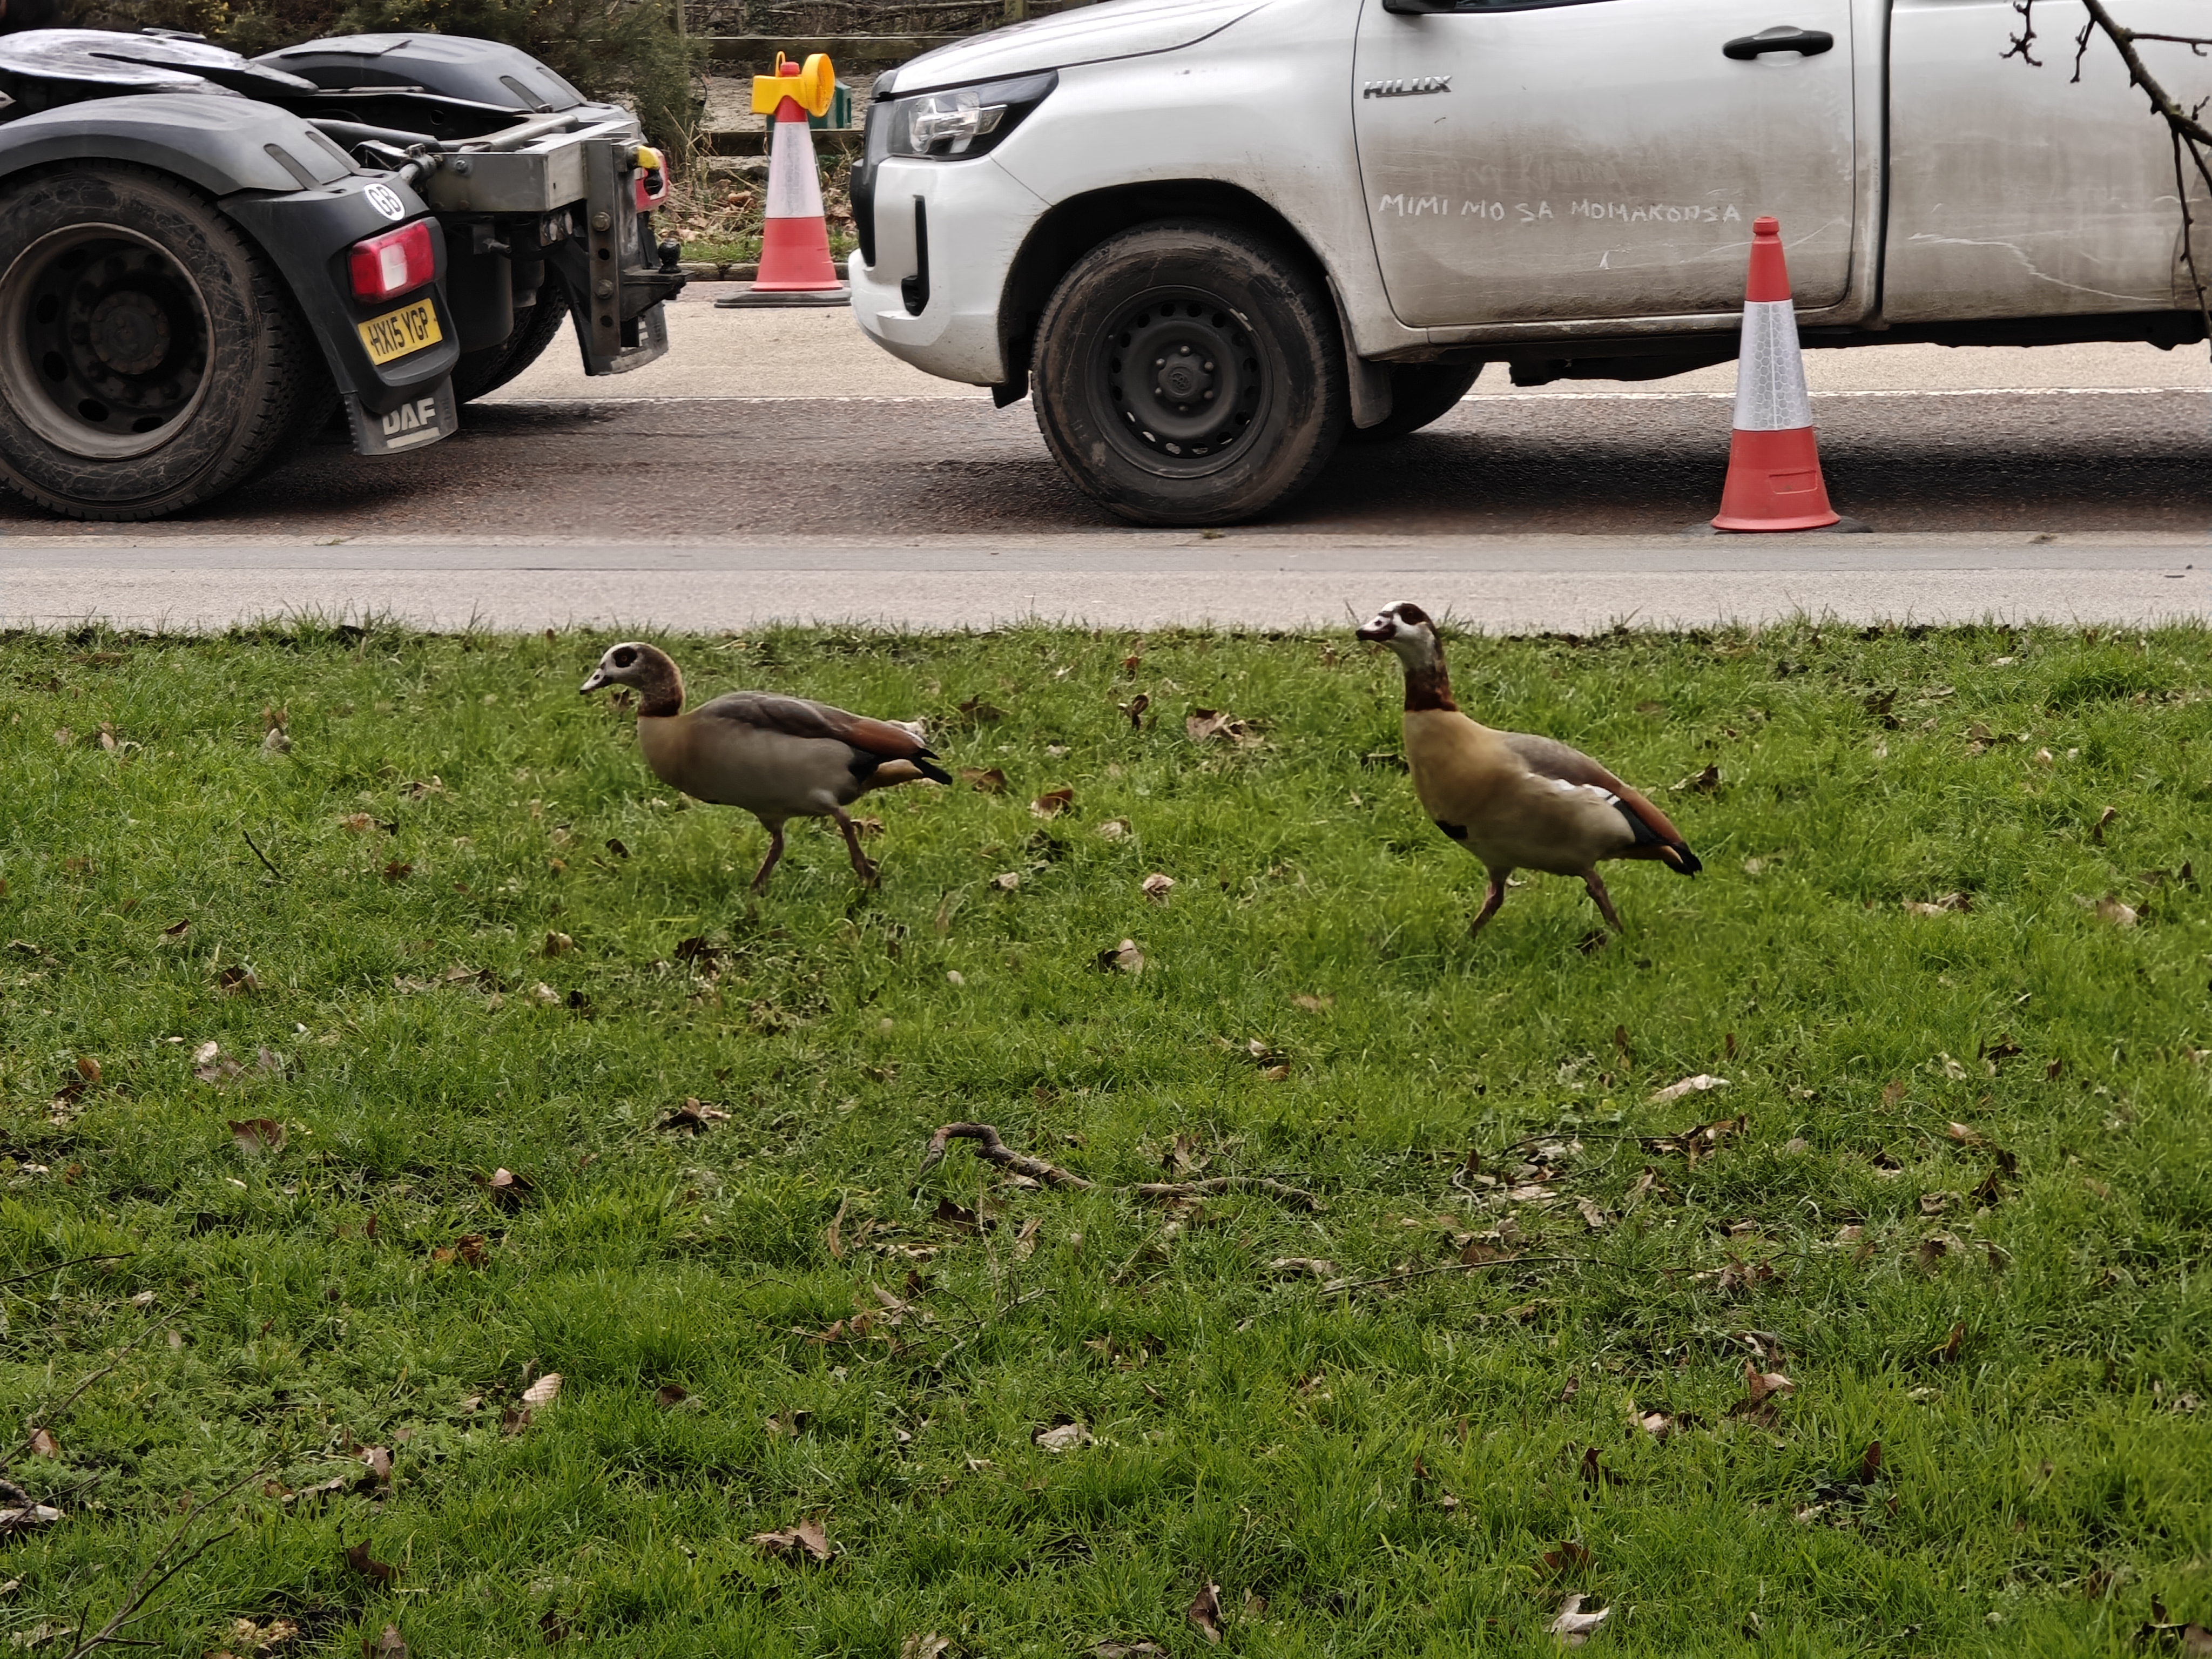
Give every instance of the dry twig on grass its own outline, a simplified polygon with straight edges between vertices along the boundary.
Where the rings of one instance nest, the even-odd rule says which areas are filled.
[[[1006,1146],[994,1127],[985,1123],[959,1122],[943,1126],[934,1133],[924,1153],[916,1178],[924,1176],[943,1160],[951,1139],[965,1139],[975,1142],[977,1156],[1048,1186],[1077,1190],[1097,1190],[1097,1184],[1048,1162],[1017,1152]],[[1146,1201],[1174,1201],[1237,1192],[1259,1192],[1317,1211],[1324,1206],[1319,1196],[1267,1177],[1231,1176],[1184,1182],[1146,1182],[1120,1189]]]
[[[82,1659],[104,1645],[149,1646],[157,1644],[123,1636],[120,1632],[150,1613],[147,1604],[161,1588],[214,1546],[234,1534],[236,1527],[207,1537],[174,1559],[170,1560],[188,1532],[204,1514],[252,1482],[261,1480],[276,1463],[263,1462],[218,1493],[208,1504],[191,1509],[125,1592],[124,1601],[103,1626],[88,1636],[83,1635],[81,1620],[76,1639],[62,1659]]]

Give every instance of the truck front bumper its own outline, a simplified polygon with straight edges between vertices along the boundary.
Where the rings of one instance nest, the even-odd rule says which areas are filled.
[[[987,155],[963,162],[889,159],[880,163],[873,196],[875,262],[866,265],[856,254],[848,266],[853,308],[863,331],[890,353],[930,374],[968,384],[997,386],[1009,379],[1000,324],[1000,301],[1015,255],[1047,204]]]

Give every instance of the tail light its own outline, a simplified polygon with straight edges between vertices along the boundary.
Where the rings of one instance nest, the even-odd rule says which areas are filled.
[[[349,252],[350,283],[354,295],[362,301],[380,301],[428,283],[434,276],[434,252],[428,221],[419,221],[355,244]]]

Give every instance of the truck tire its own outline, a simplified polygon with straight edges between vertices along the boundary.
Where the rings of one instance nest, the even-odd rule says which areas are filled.
[[[173,177],[130,164],[97,162],[32,175],[0,189],[0,480],[52,511],[84,520],[133,521],[159,518],[210,499],[255,476],[313,429],[331,394],[327,368],[307,323],[275,267],[205,197]]]
[[[1079,489],[1122,519],[1145,525],[1215,525],[1247,520],[1291,498],[1310,483],[1335,448],[1348,399],[1342,348],[1333,302],[1317,281],[1275,245],[1238,228],[1200,222],[1161,222],[1121,232],[1086,253],[1058,284],[1038,326],[1033,390],[1039,427],[1055,459]]]
[[[1346,426],[1342,441],[1347,443],[1376,443],[1404,437],[1430,425],[1452,410],[1465,397],[1479,376],[1482,364],[1416,363],[1392,366],[1392,414],[1369,428]]]
[[[472,402],[507,384],[534,363],[557,336],[571,317],[566,290],[558,275],[549,269],[537,301],[518,317],[513,333],[498,345],[461,355],[451,376],[456,398],[462,403]]]

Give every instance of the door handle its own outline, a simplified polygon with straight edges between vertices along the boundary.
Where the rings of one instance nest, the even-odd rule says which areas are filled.
[[[1833,35],[1825,31],[1803,29],[1790,26],[1777,26],[1754,34],[1729,40],[1723,46],[1723,55],[1731,60],[1753,61],[1765,52],[1794,52],[1807,58],[1831,51],[1836,43]]]

